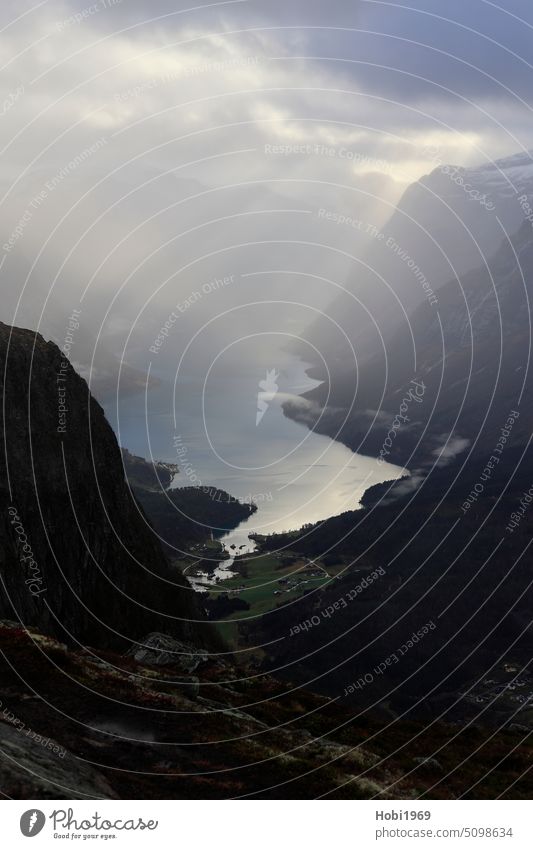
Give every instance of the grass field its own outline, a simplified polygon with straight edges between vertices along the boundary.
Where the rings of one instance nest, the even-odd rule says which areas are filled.
[[[237,558],[230,570],[238,573],[235,577],[222,581],[209,589],[209,598],[214,599],[223,594],[231,598],[240,599],[250,605],[250,609],[233,612],[216,622],[217,629],[228,644],[233,647],[239,644],[239,623],[251,618],[263,615],[280,605],[289,603],[300,597],[306,592],[319,590],[334,579],[344,569],[341,562],[326,569],[320,561],[312,561],[288,552],[281,554],[267,553]],[[190,573],[192,560],[176,560],[174,564]]]
[[[306,592],[319,590],[333,579],[342,569],[342,563],[325,571],[319,562],[311,563],[308,560],[294,557],[294,562],[288,563],[283,562],[288,555],[279,556],[270,552],[237,561],[233,569],[242,569],[246,575],[239,574],[235,577],[221,583],[209,593],[213,598],[222,592],[246,602],[251,608],[246,611],[238,611],[227,616],[217,627],[224,638],[231,644],[238,643],[238,622],[265,614],[279,605],[288,603],[300,597]]]

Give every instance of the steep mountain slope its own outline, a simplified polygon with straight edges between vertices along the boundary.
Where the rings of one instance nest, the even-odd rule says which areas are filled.
[[[533,390],[530,363],[531,336],[530,305],[533,298],[533,227],[527,220],[512,239],[505,238],[494,254],[486,263],[457,280],[452,280],[440,289],[438,308],[424,302],[409,317],[409,334],[402,328],[391,334],[387,351],[368,359],[361,367],[355,401],[353,368],[336,369],[330,410],[319,426],[326,432],[335,432],[353,401],[353,410],[341,432],[341,438],[352,448],[378,456],[414,378],[425,385],[420,403],[410,403],[407,418],[395,432],[386,459],[409,464],[436,459],[441,446],[448,440],[484,452],[494,447],[511,411],[520,413],[514,421],[508,444],[525,444],[531,433],[531,402]],[[308,407],[286,407],[287,413],[311,425],[326,393],[324,387],[319,387],[307,396],[317,403]]]
[[[120,448],[100,406],[90,395],[85,381],[79,377],[54,344],[45,342],[41,335],[0,324],[0,371],[3,385],[2,434],[4,438],[0,455],[0,575],[2,582],[0,616],[36,626],[46,633],[96,646],[125,646],[153,629],[203,642],[209,632],[190,586],[178,571],[169,566],[159,544],[125,482]]]
[[[407,315],[424,302],[435,308],[443,285],[482,265],[506,235],[513,235],[524,221],[533,197],[533,157],[531,153],[521,153],[475,169],[441,165],[409,187],[382,232],[371,230],[368,250],[355,265],[351,279],[346,283],[346,292],[333,302],[327,310],[329,315],[347,334],[354,346],[360,363],[389,347],[391,334],[403,326],[404,335],[408,336]],[[354,359],[341,332],[335,333],[331,321],[320,319],[308,331],[307,338],[320,349],[332,369]]]

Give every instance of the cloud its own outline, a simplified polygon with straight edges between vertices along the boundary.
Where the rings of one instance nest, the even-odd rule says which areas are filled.
[[[445,15],[482,28],[486,39],[427,15],[436,5],[427,1],[410,13],[398,4],[338,2],[250,2],[220,5],[131,2],[52,2],[44,4],[3,4],[5,29],[1,49],[4,95],[0,100],[3,151],[0,157],[0,209],[2,274],[7,282],[0,317],[60,337],[68,314],[82,302],[87,368],[93,347],[145,374],[149,368],[162,379],[173,375],[178,359],[191,343],[186,367],[200,374],[243,327],[257,335],[268,332],[298,336],[353,275],[354,257],[365,251],[368,240],[358,228],[318,216],[321,209],[380,228],[388,218],[408,181],[429,170],[421,148],[437,139],[442,156],[460,163],[506,153],[519,139],[533,146],[530,116],[511,97],[501,102],[501,86],[414,41],[462,55],[510,85],[529,79],[519,60],[509,60],[509,50],[523,54],[528,28],[481,2],[448,4]],[[173,312],[180,314],[171,340],[155,358],[148,350]],[[434,84],[443,81],[483,103],[484,112],[457,99]],[[203,286],[232,275],[235,282],[196,299]],[[516,2],[507,10],[527,14],[526,5]],[[429,84],[401,72],[429,74]],[[497,36],[507,50],[489,41]]]
[[[316,426],[319,420],[326,421],[330,417],[333,424],[337,424],[337,418],[339,414],[345,412],[343,408],[331,406],[324,407],[315,401],[298,396],[290,395],[285,395],[282,399],[282,405],[284,413],[286,416],[306,426],[311,430]]]
[[[433,450],[432,454],[436,459],[435,466],[440,467],[446,466],[450,464],[471,445],[472,441],[454,434],[450,436],[443,435],[439,438],[443,440],[441,445]]]
[[[180,309],[179,338],[182,347],[205,325],[216,340],[218,324],[253,322],[248,313],[238,311],[244,303],[273,302],[256,321],[256,330],[301,331],[345,279],[356,238],[351,230],[326,228],[317,215],[324,202],[348,215],[355,203],[371,220],[390,214],[390,203],[399,194],[388,174],[377,180],[345,152],[370,151],[371,139],[339,121],[345,111],[343,98],[323,95],[318,117],[314,113],[313,94],[293,92],[329,83],[315,68],[304,65],[295,70],[272,62],[263,41],[236,42],[204,33],[182,32],[180,50],[162,47],[155,36],[115,36],[104,44],[92,17],[81,23],[68,23],[64,7],[44,7],[48,16],[14,29],[9,46],[14,56],[32,42],[38,46],[25,57],[23,79],[14,61],[6,75],[7,90],[24,92],[3,117],[7,143],[1,163],[0,186],[5,196],[0,215],[4,239],[4,272],[12,282],[3,304],[3,318],[58,334],[69,311],[83,298],[83,315],[93,339],[113,347],[114,356],[132,358],[132,367],[148,368],[150,343],[173,310]],[[233,274],[236,283],[200,298],[191,309],[182,309],[204,285]],[[154,367],[174,368],[176,352],[167,344]],[[279,153],[277,147],[305,145],[310,150]],[[308,245],[302,263],[302,244]],[[285,300],[297,305],[283,308]]]
[[[395,502],[400,499],[410,495],[418,489],[427,476],[423,469],[416,469],[407,476],[392,484],[389,492],[384,499],[380,502],[382,506],[387,506]]]
[[[407,477],[403,478],[391,486],[390,492],[381,503],[385,506],[409,495],[416,491],[432,471],[448,466],[462,454],[471,444],[470,440],[455,434],[449,435],[443,434],[434,438],[439,445],[431,451],[431,455],[435,460],[426,462],[424,466],[412,470]]]
[[[150,3],[145,0],[126,0],[107,6],[104,15],[95,16],[94,26],[110,29],[133,23],[142,28],[171,30],[188,27],[255,31],[257,37],[270,38],[293,50],[299,46],[307,56],[320,56],[324,64],[334,65],[338,74],[357,81],[362,90],[405,103],[432,100],[455,99],[455,92],[471,99],[508,99],[510,91],[528,100],[531,83],[531,70],[528,65],[533,11],[528,0],[512,0],[503,7],[485,0],[449,0],[445,7],[431,0],[414,0],[409,5],[397,0],[361,2],[354,0],[298,0],[288,3],[283,0],[250,0],[213,4],[191,1],[177,6],[169,0]],[[80,7],[72,2],[72,11]]]

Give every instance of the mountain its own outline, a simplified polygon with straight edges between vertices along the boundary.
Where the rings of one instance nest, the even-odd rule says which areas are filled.
[[[326,433],[335,433],[341,427],[340,438],[353,449],[378,457],[389,437],[383,458],[413,467],[418,463],[442,462],[469,450],[474,453],[491,451],[497,444],[500,431],[514,412],[508,445],[525,445],[531,433],[532,376],[529,366],[530,336],[530,304],[533,297],[533,225],[526,220],[512,238],[504,237],[493,254],[476,269],[448,282],[439,289],[438,307],[425,302],[413,310],[407,326],[399,326],[387,336],[387,350],[369,355],[357,374],[356,388],[353,368],[339,366],[334,372],[329,406],[319,423],[318,418],[325,400],[327,385],[323,384],[307,395],[307,403],[284,405],[287,414]],[[424,387],[417,402],[408,399],[403,419],[398,418],[414,380]]]
[[[348,362],[355,368],[352,344],[359,365],[389,346],[391,333],[403,325],[405,336],[408,332],[408,315],[421,304],[428,303],[436,313],[442,286],[481,266],[506,236],[516,233],[533,207],[533,154],[528,152],[505,158],[481,167],[467,168],[440,164],[430,173],[408,187],[388,222],[381,231],[367,224],[369,243],[367,250],[355,260],[353,273],[342,294],[326,310],[327,318],[321,318],[307,331],[306,338],[318,347],[332,370]]]
[[[265,551],[289,551],[302,558],[335,557],[344,567],[319,598],[311,591],[300,606],[299,620],[314,625],[297,634],[298,639],[273,642],[268,663],[331,695],[337,695],[346,681],[360,682],[348,695],[356,705],[385,702],[398,716],[407,711],[432,718],[442,709],[453,722],[492,722],[496,728],[517,722],[524,731],[533,729],[533,678],[522,679],[530,660],[532,588],[530,560],[525,556],[532,538],[531,486],[533,414],[533,384],[530,365],[533,286],[533,224],[521,207],[520,225],[497,239],[476,266],[450,278],[437,288],[438,303],[424,300],[386,329],[383,351],[369,346],[357,367],[351,361],[336,361],[330,378],[297,403],[285,404],[285,413],[342,441],[356,451],[406,466],[411,474],[398,482],[380,484],[365,493],[362,510],[345,513],[297,533],[274,536],[261,541]],[[264,644],[292,631],[294,615],[281,607],[249,629],[249,644]],[[381,667],[434,613],[436,627],[401,664]],[[363,577],[381,568],[385,576],[353,595]],[[514,160],[515,178],[525,181],[531,172],[520,159]],[[359,325],[351,326],[350,339],[362,345]],[[498,174],[483,172],[483,184],[498,183]],[[529,695],[514,695],[516,680]]]
[[[531,487],[532,449],[523,458],[521,449],[505,448],[502,462],[484,474],[490,454],[460,470],[457,463],[441,466],[411,491],[400,484],[381,484],[365,498],[366,509],[344,513],[299,532],[275,535],[261,541],[265,551],[287,551],[306,562],[334,562],[336,574],[318,593],[311,588],[296,606],[282,602],[268,615],[246,623],[241,646],[268,646],[263,666],[337,700],[350,702],[358,712],[367,707],[375,714],[385,709],[394,717],[433,723],[437,717],[461,727],[519,728],[530,734],[533,729],[533,678],[530,672],[533,589],[530,560],[527,556],[533,532],[533,511],[521,510],[525,492]],[[517,517],[512,532],[507,529],[512,516]]]
[[[2,582],[0,617],[15,620],[63,640],[104,647],[123,647],[155,630],[202,643],[210,640],[210,632],[192,589],[177,569],[171,568],[150,525],[126,484],[120,448],[100,406],[89,393],[88,387],[55,345],[35,332],[0,325],[0,368],[3,379],[3,404],[1,414],[3,441],[0,457],[0,575]]]

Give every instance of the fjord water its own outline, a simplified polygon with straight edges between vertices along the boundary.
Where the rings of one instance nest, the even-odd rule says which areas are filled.
[[[147,394],[146,405],[136,397],[121,402],[119,416],[115,424],[122,445],[140,455],[179,464],[181,471],[172,485],[216,487],[243,501],[255,501],[258,511],[229,534],[213,527],[214,536],[221,538],[226,547],[235,546],[243,553],[254,548],[247,536],[251,533],[265,534],[295,529],[357,508],[364,491],[374,484],[399,478],[406,472],[402,468],[354,453],[342,444],[286,417],[281,409],[284,402],[299,396],[317,384],[305,374],[305,363],[278,351],[275,360],[264,368],[242,364],[225,370],[212,367],[203,382],[180,375],[174,386],[169,381]]]

